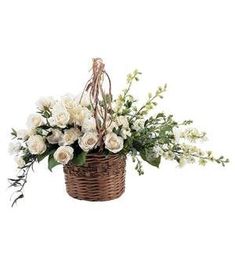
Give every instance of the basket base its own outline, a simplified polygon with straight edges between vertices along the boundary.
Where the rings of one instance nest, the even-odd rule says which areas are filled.
[[[71,195],[67,190],[67,194],[71,197],[75,199],[80,200],[92,202],[102,202],[114,200],[119,198],[124,194],[125,190],[124,188],[119,194],[115,196],[111,196],[108,198],[91,198],[87,196],[88,197],[75,196]]]

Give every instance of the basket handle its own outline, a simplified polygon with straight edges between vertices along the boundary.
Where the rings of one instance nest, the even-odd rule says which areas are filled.
[[[96,121],[96,127],[98,134],[98,141],[97,145],[100,147],[100,151],[102,151],[104,146],[103,137],[106,131],[107,127],[107,123],[108,115],[112,113],[112,101],[111,84],[111,80],[108,74],[105,70],[105,65],[101,58],[94,58],[91,70],[93,71],[91,77],[86,84],[81,97],[81,99],[85,91],[89,94],[90,98],[91,106],[94,112],[94,117]],[[108,81],[108,93],[105,93],[104,86],[103,88],[105,77]]]

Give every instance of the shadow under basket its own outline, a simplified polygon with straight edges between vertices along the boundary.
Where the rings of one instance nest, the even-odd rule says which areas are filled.
[[[100,154],[88,154],[86,158],[86,162],[83,166],[79,166],[69,163],[66,165],[64,167],[65,180],[67,193],[74,198],[82,200],[93,201],[106,201],[115,199],[119,197],[124,193],[125,189],[125,176],[126,156],[118,154],[112,154],[107,156]]]

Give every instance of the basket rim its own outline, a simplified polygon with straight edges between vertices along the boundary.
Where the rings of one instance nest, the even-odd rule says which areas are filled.
[[[81,167],[88,163],[92,162],[93,160],[94,164],[96,162],[100,162],[102,163],[112,159],[116,159],[120,158],[125,159],[127,158],[127,155],[118,153],[111,153],[107,155],[102,153],[87,153],[86,158],[86,160],[84,164],[82,165],[77,165],[70,161],[62,167],[74,166],[77,167],[75,166]]]

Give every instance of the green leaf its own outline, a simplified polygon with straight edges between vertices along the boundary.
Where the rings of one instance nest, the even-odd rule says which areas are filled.
[[[54,158],[52,154],[50,154],[48,158],[48,168],[51,172],[53,170],[51,169],[58,165],[61,164],[57,162]]]
[[[147,152],[145,149],[141,151],[140,154],[141,158],[153,166],[157,167],[158,169],[161,161],[161,156],[160,156],[156,158],[151,157]]]
[[[43,154],[37,155],[37,161],[39,162],[43,160],[43,159],[49,155],[54,154],[55,150],[54,149],[52,150],[47,149]]]
[[[12,130],[11,134],[12,136],[17,137],[17,133],[15,129],[13,127]]]
[[[73,164],[81,166],[85,164],[86,158],[86,153],[84,152],[82,152],[74,156],[74,159],[73,157],[72,162]]]

